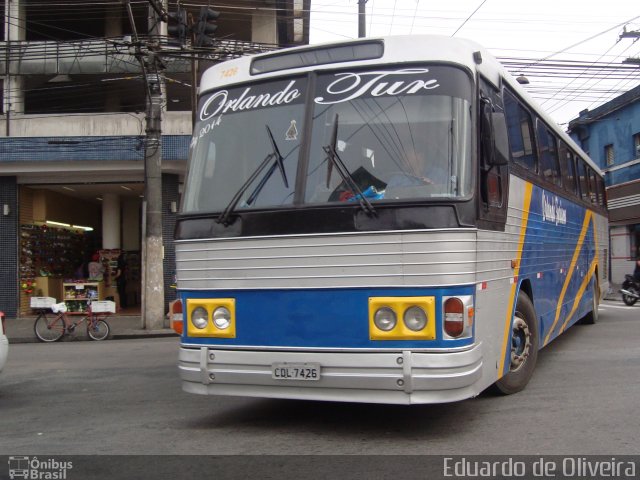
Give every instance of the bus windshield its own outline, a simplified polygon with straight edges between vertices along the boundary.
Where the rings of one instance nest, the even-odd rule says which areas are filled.
[[[321,73],[311,82],[305,77],[251,84],[207,93],[200,100],[198,124],[194,133],[184,208],[185,213],[216,212],[233,209],[268,208],[298,204],[318,205],[362,201],[375,202],[463,198],[471,194],[472,83],[469,76],[461,69],[441,65],[431,66],[377,68]],[[310,129],[304,125],[306,109],[310,109]],[[314,85],[310,96],[307,90],[308,85]],[[303,133],[311,136],[303,143]]]

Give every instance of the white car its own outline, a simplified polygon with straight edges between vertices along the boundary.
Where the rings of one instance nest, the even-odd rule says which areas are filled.
[[[8,353],[8,340],[5,334],[4,330],[5,326],[4,317],[0,316],[1,319],[0,324],[0,370],[1,372],[6,362],[7,357]]]

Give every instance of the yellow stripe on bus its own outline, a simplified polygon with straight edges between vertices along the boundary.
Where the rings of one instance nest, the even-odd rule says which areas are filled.
[[[564,331],[567,325],[575,312],[576,311],[584,293],[589,284],[591,279],[594,275],[597,263],[597,256],[591,263],[588,273],[585,277],[574,300],[573,306],[570,312],[562,326],[560,330],[560,333]]]
[[[515,279],[519,274],[523,248],[526,235],[531,199],[533,185],[530,183],[525,183],[525,188],[521,222],[517,253],[517,257],[514,270],[514,281],[511,287],[510,296],[506,316],[501,354],[502,362],[502,367],[498,372],[498,380],[504,375],[507,350],[507,346],[511,335],[511,327],[513,319],[513,313],[515,301],[515,297],[518,283]]]
[[[559,297],[554,321],[547,333],[547,334],[544,340],[543,346],[547,344],[550,340],[551,335],[559,319],[565,295],[572,278],[579,255],[592,217],[592,212],[587,209],[585,216],[581,232],[578,240],[564,284]]]

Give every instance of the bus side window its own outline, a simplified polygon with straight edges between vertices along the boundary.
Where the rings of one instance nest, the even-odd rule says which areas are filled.
[[[539,155],[540,173],[545,180],[557,185],[561,185],[561,179],[557,153],[557,145],[555,137],[541,120],[537,118],[537,135],[539,150]]]
[[[586,170],[587,167],[582,159],[579,158],[577,159],[578,175],[581,197],[583,201],[589,201],[589,191],[588,180]]]
[[[513,161],[517,164],[532,172],[536,172],[536,157],[533,144],[533,124],[531,116],[528,111],[524,108],[510,92],[504,89],[504,104],[511,154]]]
[[[592,168],[588,167],[587,168],[589,180],[589,193],[590,191],[589,199],[592,204],[597,205],[598,203],[598,195],[596,179],[597,177],[595,173]]]
[[[562,183],[566,191],[574,195],[578,195],[578,190],[576,182],[575,165],[575,161],[573,153],[569,149],[566,143],[560,140],[559,154],[560,164],[563,179]]]
[[[604,181],[605,180],[598,176],[596,178],[598,184],[599,200],[599,205],[606,208],[606,187]]]
[[[480,84],[479,121],[480,130],[479,134],[480,152],[478,190],[478,201],[479,225],[483,228],[492,230],[503,231],[505,227],[508,195],[509,169],[509,154],[507,129],[500,92],[493,84],[482,78]]]

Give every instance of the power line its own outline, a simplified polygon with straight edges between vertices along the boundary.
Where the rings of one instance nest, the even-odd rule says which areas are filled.
[[[464,21],[454,32],[451,36],[452,37],[453,37],[457,34],[460,29],[464,27],[464,26],[475,14],[486,2],[488,0],[483,0],[479,6],[467,17]]]

